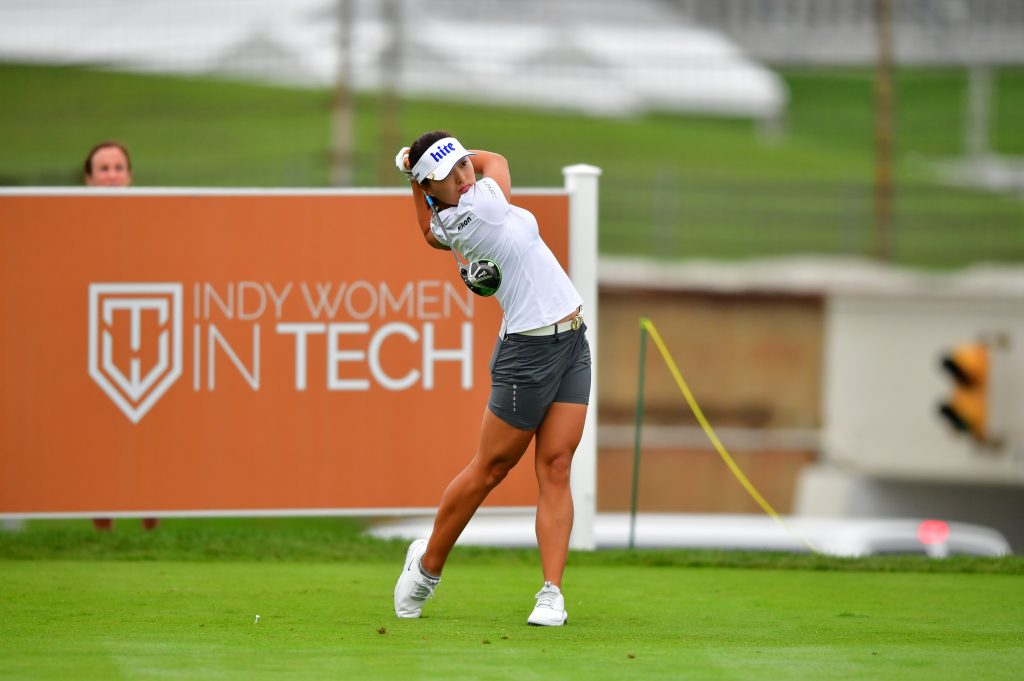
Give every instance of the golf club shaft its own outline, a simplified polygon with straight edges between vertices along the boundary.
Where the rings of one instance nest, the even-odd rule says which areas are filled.
[[[433,215],[436,219],[439,226],[446,240],[458,266],[462,268],[468,265],[468,259],[465,264],[460,259],[460,255],[451,243],[451,238],[448,233],[434,201],[430,196],[425,195],[426,200],[432,211]]]

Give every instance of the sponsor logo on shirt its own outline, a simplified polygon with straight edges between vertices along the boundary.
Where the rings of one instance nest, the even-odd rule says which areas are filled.
[[[455,226],[456,231],[460,231],[466,226],[467,226],[472,219],[471,215],[465,218]]]

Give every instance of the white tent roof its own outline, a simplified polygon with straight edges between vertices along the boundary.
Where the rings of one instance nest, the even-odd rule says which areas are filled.
[[[652,5],[651,13],[632,9],[639,21],[624,25],[596,12],[589,16],[581,10],[560,21],[488,19],[475,13],[463,19],[455,1],[436,6],[415,2],[401,4],[406,10],[397,88],[410,94],[617,115],[656,110],[770,118],[780,115],[787,95],[781,78],[748,58],[722,35],[655,12],[657,3],[642,0],[634,5]],[[94,0],[9,0],[0,5],[0,59],[65,64],[94,64],[134,70],[190,74],[213,73],[304,85],[325,86],[334,83],[339,66],[339,33],[334,0],[206,0]],[[351,75],[356,89],[377,89],[382,83],[381,62],[396,30],[380,16],[380,2],[355,1],[351,37]]]

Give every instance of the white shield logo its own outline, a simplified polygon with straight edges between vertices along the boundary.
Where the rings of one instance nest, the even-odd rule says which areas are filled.
[[[89,286],[89,375],[133,423],[138,423],[182,373],[182,285],[178,283],[97,283]],[[115,362],[115,322],[128,324],[129,348],[121,348],[117,355],[122,358],[120,362]],[[144,366],[141,353],[145,346],[148,356],[156,358]]]

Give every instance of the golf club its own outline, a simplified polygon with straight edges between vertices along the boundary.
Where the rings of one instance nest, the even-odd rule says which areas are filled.
[[[487,297],[493,295],[501,285],[501,272],[496,263],[488,259],[483,259],[471,262],[464,258],[460,259],[460,255],[455,248],[451,247],[461,278],[469,289],[478,296]],[[446,240],[451,244],[451,239],[446,229],[435,202],[429,195],[425,195],[426,200]]]

